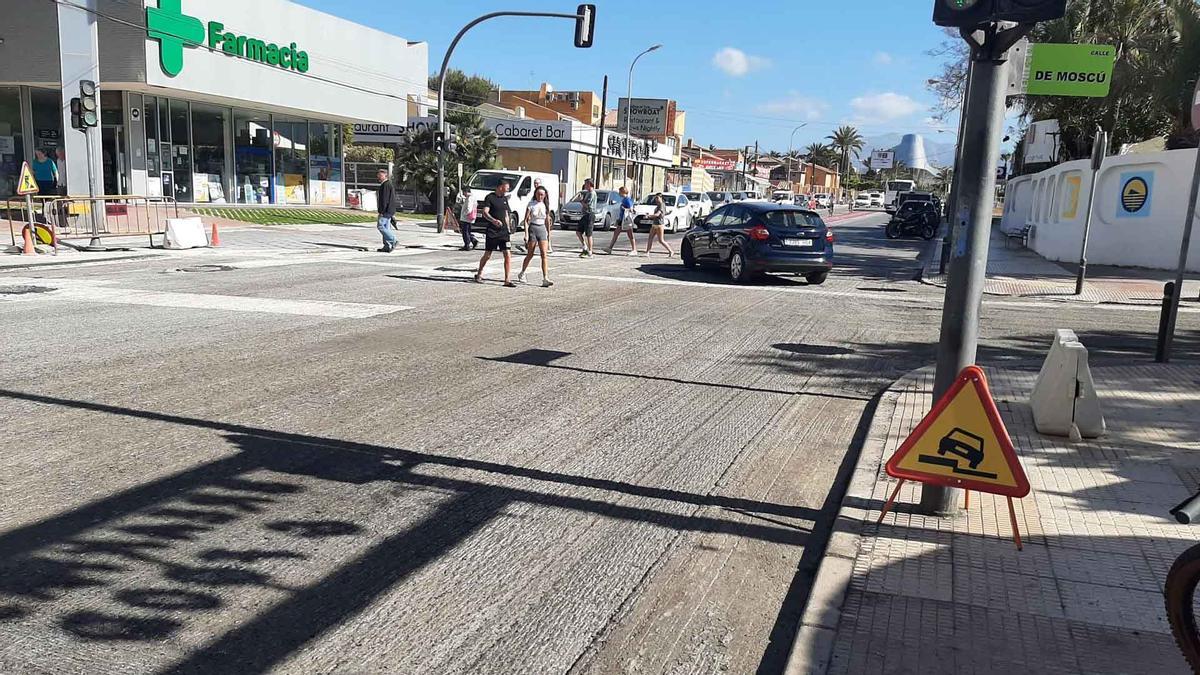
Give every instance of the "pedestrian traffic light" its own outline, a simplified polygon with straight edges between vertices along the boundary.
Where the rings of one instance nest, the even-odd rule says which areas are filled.
[[[577,9],[577,19],[574,43],[577,48],[590,48],[593,44],[595,24],[595,18],[596,6],[593,4],[580,4]]]
[[[95,81],[85,80],[81,80],[79,84],[80,98],[80,115],[82,126],[86,128],[95,127],[99,125],[98,97],[98,93]]]
[[[433,140],[434,142],[434,150],[439,153],[444,151],[446,148],[446,133],[441,131],[435,131]]]
[[[82,106],[80,98],[76,97],[71,99],[70,103],[71,121],[72,128],[78,130],[86,130],[87,127],[84,125],[82,117]]]
[[[1011,21],[1019,23],[1033,23],[1061,18],[1066,14],[1066,0],[935,0],[933,20],[936,25],[952,27],[972,28],[995,21]]]
[[[447,132],[445,138],[445,148],[447,152],[454,153],[457,148],[457,135],[453,125],[448,125]]]

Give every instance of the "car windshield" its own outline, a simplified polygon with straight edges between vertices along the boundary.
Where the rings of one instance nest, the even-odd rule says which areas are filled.
[[[673,195],[662,195],[663,201],[666,206],[674,206],[676,202],[676,197]],[[649,195],[643,203],[644,205],[657,205],[656,199],[657,195]]]
[[[741,200],[746,198],[746,193],[740,192],[735,192],[732,197],[736,200]]]
[[[724,193],[720,192],[709,192],[708,194],[711,200],[716,201],[724,201]]]
[[[596,191],[596,193],[598,204],[602,204],[606,203],[609,199],[611,195],[610,191]]]
[[[772,196],[776,199],[787,199],[790,195],[786,192],[777,192]]]
[[[762,218],[768,226],[785,228],[808,227],[821,227],[825,225],[817,214],[800,210],[773,210],[762,213]]]
[[[695,200],[699,201],[702,197],[702,193],[692,192],[688,192],[683,194],[690,200]]]
[[[503,181],[509,182],[510,188],[515,188],[520,178],[519,174],[487,172],[480,172],[473,175],[468,183],[468,187],[475,189],[480,189],[493,190]]]

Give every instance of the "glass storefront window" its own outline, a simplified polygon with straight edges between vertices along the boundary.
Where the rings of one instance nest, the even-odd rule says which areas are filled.
[[[192,174],[192,158],[190,152],[189,111],[187,102],[172,100],[169,105],[170,111],[170,124],[172,140],[170,148],[172,179],[174,186],[173,196],[177,202],[190,202],[194,201]]]
[[[234,191],[237,203],[275,203],[272,178],[272,131],[269,115],[236,110],[234,119],[235,169],[236,170]]]
[[[277,203],[294,204],[307,204],[308,154],[308,121],[275,117],[274,129],[275,161]]]
[[[62,192],[66,182],[65,171],[65,153],[62,124],[61,94],[56,90],[33,88],[30,91],[34,150],[42,150],[48,161],[54,162],[59,178],[54,188],[55,192]]]
[[[310,171],[309,182],[310,204],[337,206],[342,205],[343,183],[341,144],[341,125],[315,122],[309,125],[310,133]]]
[[[128,194],[128,181],[127,170],[128,164],[124,120],[123,93],[119,91],[101,90],[100,95],[101,119],[101,146],[100,150],[103,170],[103,189],[105,195]]]
[[[161,172],[158,125],[158,110],[157,99],[147,95],[144,99],[143,117],[145,133],[146,151],[147,183],[149,196],[161,196]]]
[[[20,105],[20,91],[18,87],[0,87],[0,199],[6,199],[15,195],[21,165],[24,160],[24,149]]]
[[[229,114],[228,109],[202,104],[192,104],[192,131],[194,172],[193,176],[194,196],[196,202],[227,203],[226,187],[229,183],[226,173],[226,142],[228,135]]]

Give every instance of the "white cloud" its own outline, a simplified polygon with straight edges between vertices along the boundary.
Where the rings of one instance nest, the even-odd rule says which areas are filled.
[[[757,111],[764,113],[789,116],[808,121],[815,121],[819,119],[829,110],[829,106],[825,101],[804,96],[795,91],[791,91],[785,98],[769,101],[758,106]]]
[[[727,74],[734,77],[741,77],[753,71],[765,68],[770,65],[770,60],[763,57],[748,54],[739,49],[732,47],[724,47],[716,52],[712,58],[712,64]]]
[[[855,116],[853,122],[860,125],[865,124],[878,124],[891,122],[907,118],[924,109],[924,106],[908,96],[891,92],[876,94],[869,94],[857,97],[850,101],[850,106]]]
[[[879,51],[874,54],[872,61],[875,65],[882,66],[887,66],[892,65],[895,61],[894,56],[887,52]]]

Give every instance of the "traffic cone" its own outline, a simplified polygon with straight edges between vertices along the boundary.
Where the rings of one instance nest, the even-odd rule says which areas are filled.
[[[23,230],[23,240],[24,246],[23,251],[23,255],[32,256],[37,254],[34,244],[33,236],[30,228],[27,225]]]
[[[211,226],[210,247],[217,247],[221,246],[219,236],[217,223],[214,221]]]

